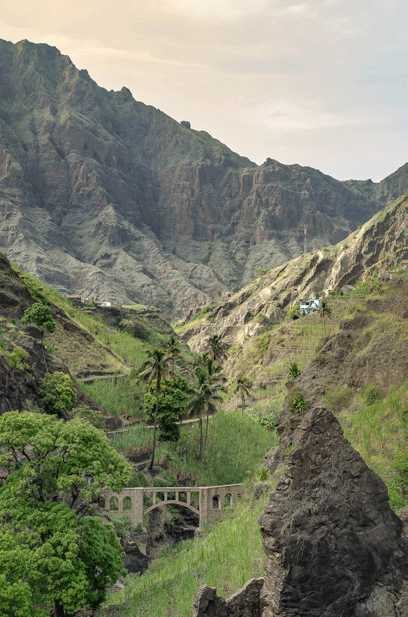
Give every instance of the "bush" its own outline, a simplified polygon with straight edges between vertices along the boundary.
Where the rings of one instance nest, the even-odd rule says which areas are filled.
[[[374,382],[364,387],[363,391],[364,399],[367,405],[371,405],[378,400],[381,400],[385,395],[384,390],[378,382]]]
[[[300,413],[302,414],[306,412],[307,406],[306,400],[302,394],[298,394],[296,395],[295,395],[290,404],[290,411],[293,413]]]
[[[258,418],[258,422],[265,428],[269,430],[274,430],[278,424],[280,414],[280,410],[276,408],[269,411],[267,411]]]
[[[298,305],[290,307],[290,308],[287,313],[287,319],[297,320],[300,316],[300,310]]]
[[[22,348],[18,346],[16,346],[13,350],[13,351],[9,359],[10,360],[10,364],[12,368],[16,370],[23,369],[25,366],[24,360],[28,357],[28,353]]]
[[[44,377],[38,380],[40,391],[41,407],[45,413],[52,414],[62,415],[66,412],[70,412],[77,401],[77,394],[70,377],[66,374],[58,371],[53,373],[46,373]]]
[[[298,366],[296,362],[292,362],[289,369],[288,377],[291,379],[293,379],[300,375],[301,372],[300,371]]]
[[[81,420],[90,422],[95,428],[101,429],[105,429],[105,418],[102,412],[98,410],[90,408],[90,407],[85,405],[81,405],[72,409],[70,413],[71,416],[80,418]]]

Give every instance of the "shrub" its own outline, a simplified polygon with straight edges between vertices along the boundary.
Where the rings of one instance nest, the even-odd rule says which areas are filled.
[[[300,413],[302,414],[306,412],[307,404],[305,399],[303,395],[302,394],[299,394],[295,395],[290,404],[290,411],[293,413]]]
[[[268,471],[265,467],[261,467],[257,470],[256,475],[256,477],[258,481],[263,482],[267,480],[268,476]]]
[[[291,379],[293,379],[300,375],[301,372],[300,371],[296,362],[292,362],[289,369],[288,377]]]
[[[95,428],[101,429],[105,429],[105,418],[103,414],[100,410],[93,409],[88,406],[84,405],[79,406],[74,408],[69,412],[71,416],[80,418],[81,420],[90,422]]]
[[[25,365],[24,360],[28,357],[28,353],[25,350],[18,346],[16,346],[13,350],[13,351],[10,357],[10,364],[12,368],[16,370],[23,369]]]
[[[385,395],[384,390],[381,385],[377,382],[372,382],[374,383],[369,384],[364,388],[363,392],[365,401],[367,405],[371,405],[378,400],[381,400]]]
[[[290,319],[295,320],[299,318],[300,316],[300,311],[299,306],[296,305],[291,307],[290,308],[287,313],[287,318]]]
[[[53,373],[46,373],[44,377],[38,380],[40,390],[41,406],[45,413],[52,414],[56,414],[60,416],[65,412],[70,412],[77,400],[77,394],[70,377],[64,373],[57,371]]]

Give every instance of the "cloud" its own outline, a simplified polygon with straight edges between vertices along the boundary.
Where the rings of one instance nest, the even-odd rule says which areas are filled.
[[[378,169],[396,164],[392,155],[393,144],[399,157],[408,138],[408,128],[404,125],[408,44],[406,34],[406,8],[400,0],[221,0],[119,0],[113,5],[111,0],[29,0],[15,0],[2,3],[1,37],[14,41],[24,39],[56,46],[80,68],[86,68],[93,79],[107,89],[128,87],[137,99],[161,109],[176,119],[188,119],[195,128],[206,130],[235,150],[259,163],[269,156],[279,160],[319,166],[340,177],[348,176],[351,166],[355,164],[355,177],[380,174]],[[376,171],[372,174],[366,172],[370,164]]]
[[[164,10],[170,13],[176,13],[209,20],[223,20],[238,19],[250,15],[262,12],[270,4],[269,0],[172,0],[164,3]]]

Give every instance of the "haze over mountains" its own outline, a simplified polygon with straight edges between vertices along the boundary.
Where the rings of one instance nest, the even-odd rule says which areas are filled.
[[[208,303],[219,292],[249,283],[263,270],[277,266],[303,252],[305,225],[309,250],[339,242],[386,204],[408,190],[408,164],[379,183],[352,180],[342,183],[312,168],[282,164],[270,158],[261,167],[236,154],[208,134],[175,121],[157,109],[134,100],[128,89],[106,92],[55,48],[22,41],[16,44],[0,40],[0,248],[15,263],[58,290],[126,304],[137,302],[162,306],[181,316],[188,308]]]

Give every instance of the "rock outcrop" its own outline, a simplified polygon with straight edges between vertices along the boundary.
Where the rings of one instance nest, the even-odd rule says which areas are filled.
[[[303,232],[307,225],[309,250],[338,242],[366,220],[397,193],[408,189],[408,177],[404,168],[382,183],[340,182],[312,168],[281,164],[269,158],[261,167],[236,154],[206,133],[197,131],[136,100],[126,87],[117,93],[99,88],[86,71],[79,70],[55,48],[22,41],[15,44],[0,40],[0,207],[0,250],[6,250],[13,261],[38,278],[61,291],[127,304],[136,302],[161,306],[166,314],[186,314],[191,307],[207,304],[225,289],[246,284],[258,276],[259,270],[272,268],[303,252]]]
[[[408,197],[405,195],[378,213],[358,230],[348,237],[346,242],[301,256],[270,271],[233,296],[220,301],[217,306],[200,321],[193,322],[184,329],[182,336],[193,351],[202,353],[209,337],[215,333],[221,336],[228,347],[240,345],[248,351],[256,342],[255,336],[262,334],[272,326],[281,324],[290,307],[299,303],[301,299],[312,298],[316,292],[323,295],[331,293],[336,289],[341,293],[351,288],[357,281],[370,280],[374,286],[374,276],[380,276],[383,271],[388,272],[388,277],[404,270],[408,262],[408,247],[406,231],[408,222]],[[273,343],[258,362],[265,366],[272,363],[271,355],[277,351]],[[239,372],[234,372],[234,361],[230,358],[228,369],[232,380],[239,378]],[[234,360],[240,357],[236,353]]]
[[[262,539],[266,557],[264,583],[260,592],[258,608],[248,615],[254,617],[406,617],[408,604],[408,550],[406,537],[402,533],[403,523],[389,507],[387,489],[383,483],[345,439],[337,419],[326,409],[318,407],[302,416],[295,416],[285,435],[291,441],[286,453],[284,475],[278,483],[260,520]],[[207,613],[216,617],[236,615],[227,611],[221,599],[214,597],[207,603],[216,611]],[[195,616],[204,617],[206,609],[196,612],[201,603],[197,598]],[[200,597],[208,596],[208,591]]]

